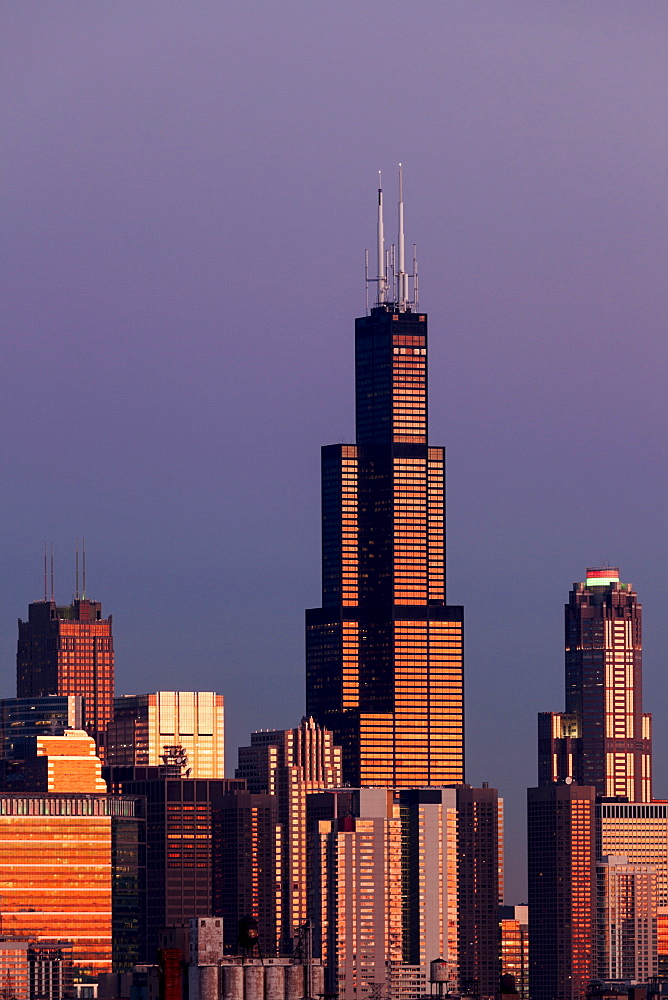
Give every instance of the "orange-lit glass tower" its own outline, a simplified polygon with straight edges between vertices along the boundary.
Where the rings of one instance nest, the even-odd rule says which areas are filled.
[[[58,607],[53,599],[35,602],[29,605],[28,621],[19,621],[19,634],[17,652],[17,698],[28,698],[52,695],[80,695],[84,697],[85,728],[100,747],[108,723],[113,716],[114,676],[114,657],[111,616],[103,619],[101,604],[81,596],[70,605]]]
[[[356,444],[327,445],[322,452],[322,608],[307,611],[307,714],[334,731],[336,740],[343,748],[343,779],[354,785],[382,785],[400,788],[457,783],[463,780],[463,609],[445,604],[445,449],[427,445],[427,316],[417,311],[416,292],[409,301],[409,277],[404,268],[403,201],[399,195],[399,240],[393,259],[394,281],[388,281],[383,234],[382,191],[378,190],[378,299],[370,314],[356,320]]]

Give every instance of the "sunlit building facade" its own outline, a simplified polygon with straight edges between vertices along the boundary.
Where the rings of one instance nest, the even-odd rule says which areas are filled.
[[[96,741],[98,748],[102,747],[106,728],[113,715],[114,679],[114,653],[112,631],[112,617],[103,618],[101,603],[81,598],[66,606],[58,606],[53,599],[30,603],[27,622],[19,620],[19,634],[17,652],[17,698],[32,698],[50,695],[80,695],[84,698],[85,729]]]
[[[657,975],[657,939],[656,872],[651,865],[629,863],[628,857],[609,855],[602,858],[597,864],[597,912],[598,978],[605,980],[628,980],[646,982]]]
[[[528,889],[530,953],[530,1000],[581,1000],[596,972],[595,930],[596,919],[595,790],[593,786],[582,786],[572,783],[554,783],[528,790]]]
[[[403,961],[408,965],[419,967],[426,992],[431,961],[439,959],[446,963],[449,987],[456,990],[459,977],[458,956],[458,928],[457,791],[453,788],[423,788],[400,791],[398,798],[402,828]]]
[[[445,580],[445,449],[428,445],[427,358],[427,317],[407,301],[405,287],[398,276],[395,301],[390,302],[387,281],[379,276],[379,299],[368,315],[356,320],[356,443],[326,446],[322,452],[322,607],[306,612],[307,682],[307,713],[334,732],[343,749],[344,780],[354,785],[383,785],[401,788],[458,783],[463,780],[463,608],[447,606]],[[382,227],[382,196],[379,192],[379,233]]]
[[[399,981],[405,996],[419,996],[421,983],[419,966],[410,968],[404,963],[402,911],[402,833],[399,809],[389,789],[343,789],[309,796],[309,823],[313,832],[310,889],[311,916],[314,930],[314,954],[327,966],[326,990],[342,1000],[361,1000],[375,995],[388,996]]]
[[[323,789],[339,787],[342,783],[341,762],[341,748],[335,745],[332,732],[316,724],[313,719],[304,718],[298,727],[286,730],[265,730],[252,733],[250,747],[239,747],[239,764],[235,777],[245,779],[249,792],[270,794],[276,797],[282,849],[279,876],[282,888],[283,938],[280,949],[285,953],[292,953],[295,936],[307,919],[307,850],[306,795]]]
[[[185,754],[189,776],[195,778],[224,778],[224,697],[214,692],[192,691],[159,691],[151,694],[122,696],[114,699],[114,717],[107,730],[105,759],[110,765],[131,766],[161,766],[167,748],[179,746]]]
[[[600,797],[624,797],[633,802],[650,802],[652,797],[651,715],[642,712],[642,608],[630,584],[621,583],[618,568],[588,568],[585,582],[575,583],[565,609],[566,713],[542,713],[539,717],[539,784],[570,778],[579,783],[594,786]]]
[[[498,989],[500,973],[500,931],[498,917],[498,908],[503,898],[503,800],[499,798],[497,789],[484,784],[480,788],[464,785],[457,787],[458,867],[458,955],[460,992],[481,997],[494,997]]]
[[[520,1000],[529,1000],[529,948],[528,905],[502,905],[499,909],[499,918],[501,938],[501,974],[512,976],[515,982],[515,987]]]

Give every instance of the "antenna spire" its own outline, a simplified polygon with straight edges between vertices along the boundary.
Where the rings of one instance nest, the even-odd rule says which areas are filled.
[[[377,242],[377,280],[378,288],[377,301],[379,305],[385,303],[386,285],[385,256],[384,243],[383,210],[382,183],[381,170],[378,174],[379,181],[378,194]]]
[[[86,563],[85,542],[85,538],[82,538],[82,570],[83,582],[82,599],[86,601]]]
[[[75,544],[75,600],[79,600],[79,540],[77,536]]]
[[[398,249],[397,272],[397,302],[400,310],[404,312],[408,303],[408,276],[405,269],[404,217],[403,186],[402,164],[400,162],[399,167],[399,189],[398,212]]]

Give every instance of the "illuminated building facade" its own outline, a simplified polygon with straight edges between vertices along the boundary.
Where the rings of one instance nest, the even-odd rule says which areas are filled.
[[[456,789],[458,826],[458,938],[459,982],[460,992],[483,997],[494,997],[499,987],[500,969],[500,936],[498,909],[503,897],[503,802],[496,789],[484,784],[480,789],[463,784]]]
[[[459,979],[458,959],[458,875],[457,852],[457,791],[453,788],[425,788],[400,791],[398,798],[402,827],[403,961],[408,965],[420,967],[425,993],[432,960],[440,959],[444,962],[450,989],[455,990]]]
[[[244,785],[229,779],[195,779],[182,776],[179,761],[157,767],[105,767],[103,773],[110,790],[125,795],[146,797],[146,866],[148,890],[145,901],[146,923],[146,946],[142,961],[155,962],[161,928],[186,923],[192,916],[211,915],[214,911],[213,888],[213,813],[226,791]]]
[[[280,877],[282,854],[282,828],[278,821],[277,798],[273,795],[237,789],[225,793],[217,798],[213,812],[213,872],[212,891],[213,913],[223,918],[224,941],[228,953],[238,954],[238,922],[242,917],[250,916],[258,920],[258,935],[261,954],[266,957],[278,955],[283,939],[283,888]]]
[[[656,801],[651,803],[601,802],[596,804],[596,852],[599,859],[609,855],[625,856],[630,864],[652,869],[655,874],[655,919],[657,928],[656,943],[658,975],[668,978],[668,803]]]
[[[57,606],[54,600],[35,602],[29,605],[28,621],[19,621],[19,634],[17,652],[17,698],[39,698],[49,695],[79,695],[84,698],[85,730],[94,738],[99,748],[103,745],[104,734],[113,714],[114,680],[114,655],[111,616],[103,619],[101,603],[81,598],[66,606]]]
[[[257,731],[251,734],[251,746],[239,748],[239,764],[235,777],[245,779],[249,792],[270,794],[276,797],[282,844],[280,879],[282,887],[283,936],[281,951],[292,953],[294,936],[307,919],[307,854],[306,795],[319,790],[338,787],[342,784],[341,765],[341,748],[334,744],[333,734],[315,723],[313,719],[303,718],[299,727],[286,730]]]
[[[34,962],[48,962],[37,975],[44,979],[53,978],[52,957],[44,957],[59,939],[72,943],[72,960],[81,977],[130,968],[141,956],[144,932],[144,807],[141,799],[109,796],[101,776],[101,762],[95,754],[95,741],[83,731],[68,730],[61,736],[34,736],[32,752],[25,760],[25,791],[0,794],[0,894],[2,898],[2,933],[31,941],[35,946]]]
[[[657,941],[656,874],[653,866],[629,863],[628,857],[610,855],[602,858],[597,865],[598,978],[606,980],[623,979],[645,982],[657,975]]]
[[[633,802],[650,802],[652,797],[651,752],[651,715],[642,713],[642,609],[630,584],[620,582],[619,569],[609,568],[588,568],[585,582],[575,583],[565,610],[566,668],[566,713],[542,713],[539,717],[539,784],[562,780],[569,777],[581,784],[595,786],[598,795],[606,797],[622,796]]]
[[[499,918],[501,937],[501,974],[512,976],[515,982],[515,986],[520,1000],[529,1000],[529,955],[528,906],[524,905],[511,906],[502,904],[499,908]]]
[[[595,933],[596,921],[595,788],[571,783],[554,783],[528,790],[528,889],[530,953],[530,995],[533,1000],[581,1000],[596,972]]]
[[[82,729],[84,720],[83,713],[83,699],[79,696],[65,696],[49,695],[44,697],[0,699],[0,759],[21,759],[25,756],[26,740],[39,735],[62,735],[65,729]]]
[[[222,695],[211,692],[171,691],[159,691],[151,694],[122,696],[114,699],[114,719],[108,726],[104,760],[111,765],[128,766],[158,766],[162,764],[166,747],[181,746],[186,755],[190,778],[224,778],[224,700]]]
[[[402,994],[420,995],[420,967],[408,968],[403,961],[402,888],[402,832],[400,814],[389,789],[363,788],[321,792],[309,796],[308,803],[313,852],[310,885],[310,906],[314,932],[314,954],[327,966],[326,990],[342,1000],[360,1000],[376,993],[394,995],[393,982],[402,982]]]
[[[141,935],[141,803],[135,799],[86,794],[33,794],[0,794],[0,883],[2,887],[3,933],[39,943],[63,938],[72,943],[72,959],[81,977],[131,967],[139,958],[139,939]]]
[[[336,742],[342,744],[344,779],[351,784],[402,788],[459,783],[463,780],[463,608],[446,605],[445,574],[445,449],[428,445],[427,396],[427,318],[408,297],[408,278],[403,265],[403,202],[400,195],[400,235],[394,301],[390,301],[383,244],[382,194],[379,190],[377,302],[368,315],[356,320],[356,443],[326,446],[322,452],[322,607],[306,612],[307,714],[334,731]]]

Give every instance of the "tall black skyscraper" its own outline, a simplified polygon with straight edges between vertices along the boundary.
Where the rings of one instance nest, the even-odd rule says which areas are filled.
[[[445,449],[427,444],[427,316],[417,311],[415,283],[404,267],[403,204],[400,179],[398,244],[392,258],[393,281],[389,281],[383,234],[382,190],[378,191],[378,298],[370,314],[356,320],[356,444],[329,445],[322,450],[322,608],[307,611],[307,714],[334,731],[343,748],[343,778],[352,784],[409,787],[457,783],[463,781],[463,609],[445,604]],[[409,277],[414,282],[413,299],[409,299]]]

